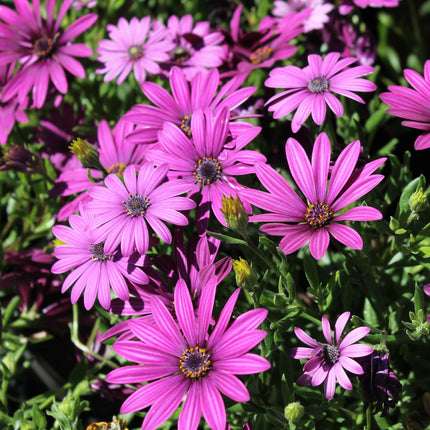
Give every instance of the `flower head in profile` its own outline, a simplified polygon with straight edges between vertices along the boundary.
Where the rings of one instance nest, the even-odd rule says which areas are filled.
[[[197,430],[202,415],[210,427],[215,430],[226,430],[226,412],[222,394],[237,402],[245,402],[250,400],[249,392],[243,382],[236,376],[257,373],[267,370],[270,366],[269,362],[258,355],[248,352],[265,338],[266,331],[256,329],[266,317],[267,311],[263,309],[254,309],[241,315],[228,327],[229,323],[240,289],[235,291],[225,305],[213,329],[208,333],[215,299],[216,281],[211,280],[203,291],[196,317],[189,291],[184,281],[180,279],[175,289],[174,306],[176,321],[172,315],[170,309],[156,297],[152,297],[151,302],[155,324],[151,324],[141,318],[130,320],[128,326],[132,336],[123,335],[114,343],[113,348],[116,353],[137,364],[115,369],[107,375],[106,379],[109,383],[134,384],[144,384],[126,399],[121,408],[121,413],[129,413],[141,410],[151,406],[142,423],[142,430],[155,429],[170,417],[186,396],[178,421],[178,430]]]
[[[382,215],[379,210],[368,206],[357,206],[336,214],[353,203],[375,187],[383,179],[383,175],[371,175],[386,159],[378,159],[357,170],[356,165],[360,154],[361,146],[359,141],[352,142],[342,151],[334,165],[328,182],[330,167],[331,146],[327,134],[321,133],[316,139],[310,160],[300,143],[292,137],[288,139],[286,145],[286,155],[291,174],[305,197],[304,202],[282,176],[268,165],[259,164],[255,167],[257,176],[263,185],[268,189],[269,193],[248,189],[241,192],[240,196],[254,205],[272,213],[253,215],[249,221],[270,222],[259,229],[263,232],[272,235],[284,236],[279,245],[283,252],[289,254],[299,249],[309,241],[309,249],[314,258],[321,259],[327,251],[331,235],[341,243],[354,249],[361,249],[363,245],[360,235],[350,227],[339,222],[342,221],[368,221],[381,219]]]
[[[400,394],[402,389],[402,385],[394,372],[390,366],[389,361],[389,356],[386,352],[380,351],[373,351],[371,355],[358,359],[363,366],[364,372],[359,378],[364,390],[366,397],[365,409],[376,403],[373,413],[381,412],[381,416],[387,416],[389,413],[389,408],[394,408],[399,399]]]
[[[404,69],[404,76],[413,89],[400,86],[388,86],[389,92],[382,93],[380,97],[383,102],[391,107],[386,112],[394,116],[406,119],[406,121],[402,121],[402,125],[424,131],[415,141],[414,148],[420,150],[430,148],[430,60],[427,60],[424,66],[424,76],[422,76],[414,70],[408,69]]]
[[[297,132],[311,113],[314,122],[319,126],[324,122],[326,114],[326,104],[338,118],[343,115],[344,110],[342,104],[334,94],[339,94],[357,101],[363,103],[363,99],[353,91],[360,91],[367,92],[376,90],[376,85],[372,82],[359,77],[373,73],[374,67],[362,65],[348,68],[358,59],[352,57],[340,58],[340,54],[335,51],[326,55],[324,59],[320,55],[312,54],[308,56],[308,66],[302,69],[292,65],[273,69],[264,85],[271,88],[282,88],[286,90],[272,97],[265,103],[269,105],[268,111],[274,111],[274,118],[282,118],[297,109],[292,120],[292,131]]]
[[[246,76],[242,75],[233,78],[226,84],[220,87],[220,77],[217,68],[198,73],[188,83],[182,69],[178,67],[173,67],[170,76],[170,82],[171,94],[159,85],[151,82],[142,83],[142,89],[145,95],[155,106],[136,104],[123,118],[127,121],[138,125],[137,130],[129,134],[128,141],[135,143],[155,143],[158,139],[158,133],[162,130],[164,122],[168,121],[180,127],[187,136],[192,136],[191,119],[195,111],[199,109],[204,110],[209,109],[216,113],[224,107],[228,107],[231,112],[244,103],[255,91],[257,87],[249,87],[239,88]],[[240,127],[240,123],[232,123],[233,127]],[[244,115],[237,114],[233,118],[239,118]]]
[[[63,293],[72,287],[71,302],[76,303],[80,296],[84,294],[84,307],[89,310],[94,304],[96,297],[103,308],[108,309],[111,303],[111,289],[123,300],[128,300],[129,294],[129,285],[127,281],[138,284],[147,284],[148,276],[129,259],[124,257],[113,247],[106,245],[104,236],[98,230],[88,229],[93,217],[87,212],[81,209],[81,215],[71,215],[69,219],[70,227],[59,225],[53,227],[53,234],[65,244],[57,245],[54,251],[54,255],[58,260],[51,268],[52,273],[57,274],[73,271],[66,277],[61,289]]]
[[[61,23],[73,0],[62,1],[56,20],[54,17],[56,1],[46,1],[46,18],[42,18],[40,2],[35,0],[32,7],[27,0],[15,0],[16,11],[0,4],[0,20],[4,22],[0,27],[0,38],[2,42],[0,46],[0,61],[9,64],[17,62],[22,63],[16,73],[5,86],[2,93],[2,101],[6,102],[18,94],[18,100],[22,101],[31,89],[33,89],[33,99],[35,107],[41,108],[45,101],[50,80],[61,94],[67,94],[68,86],[65,70],[77,77],[82,78],[86,77],[84,67],[73,57],[87,57],[92,55],[92,50],[84,44],[72,44],[71,40],[85,31],[96,21],[98,15],[88,14],[79,18],[66,29],[60,29]]]
[[[260,132],[260,128],[247,123],[240,135],[232,139],[229,135],[229,123],[230,113],[227,107],[225,107],[215,115],[210,111],[196,111],[191,119],[192,138],[187,137],[179,127],[167,122],[159,136],[160,150],[148,151],[147,157],[157,163],[168,163],[170,168],[169,177],[181,177],[189,186],[190,195],[202,194],[197,211],[197,220],[199,233],[201,233],[199,225],[203,225],[208,220],[210,208],[221,224],[227,225],[221,210],[223,195],[236,197],[239,190],[245,188],[236,181],[236,176],[254,172],[254,163],[265,162],[265,156],[255,151],[242,149]],[[250,210],[249,204],[244,208]]]
[[[106,238],[105,245],[111,249],[121,244],[121,251],[124,256],[129,256],[136,250],[141,254],[145,254],[149,247],[151,233],[148,226],[166,243],[170,243],[172,239],[171,233],[164,222],[168,222],[176,225],[188,225],[188,218],[180,212],[194,208],[195,204],[192,200],[177,196],[189,190],[188,184],[179,179],[165,182],[168,169],[166,164],[156,166],[150,162],[142,164],[137,177],[135,165],[131,165],[126,168],[123,174],[123,181],[114,174],[108,175],[104,181],[104,186],[93,187],[90,191],[90,195],[93,199],[87,204],[87,208],[94,214],[95,218],[91,226],[102,231]]]
[[[166,34],[166,30],[162,28],[155,30],[151,30],[151,18],[148,15],[140,20],[134,17],[128,22],[125,18],[120,17],[117,26],[109,24],[107,27],[110,39],[101,40],[97,49],[98,54],[100,54],[99,61],[104,63],[104,67],[96,71],[96,73],[105,73],[104,81],[107,82],[117,78],[117,84],[120,85],[133,70],[137,83],[145,81],[147,73],[151,75],[159,74],[161,71],[159,63],[169,60],[169,51],[175,46],[172,42],[165,39]]]
[[[363,367],[353,358],[366,356],[372,353],[373,349],[371,346],[355,343],[370,333],[370,328],[366,327],[358,327],[350,332],[341,339],[342,334],[350,316],[350,312],[345,312],[339,316],[335,324],[334,337],[333,339],[329,321],[324,315],[322,318],[322,330],[327,343],[321,343],[313,339],[300,328],[294,328],[296,336],[305,344],[310,347],[297,347],[290,350],[290,355],[294,358],[308,360],[304,366],[304,374],[296,381],[299,386],[309,385],[318,386],[324,382],[326,399],[333,398],[337,382],[346,390],[352,390],[352,384],[347,373],[348,372],[354,375],[360,375],[364,373]]]

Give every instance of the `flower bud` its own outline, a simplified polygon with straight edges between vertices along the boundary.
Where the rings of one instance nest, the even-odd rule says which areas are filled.
[[[70,151],[75,154],[83,167],[87,168],[91,168],[100,170],[104,170],[99,161],[99,153],[95,146],[91,144],[87,141],[80,138],[75,138],[77,139],[72,140],[69,146]]]
[[[3,154],[3,158],[0,159],[0,171],[13,170],[28,174],[34,173],[41,172],[41,166],[40,159],[34,154],[25,148],[21,146],[17,145],[12,145],[11,147],[4,149]]]
[[[416,191],[410,196],[409,201],[409,206],[411,210],[411,211],[416,212],[414,213],[420,212],[427,208],[428,204],[427,196],[426,191],[425,193],[421,187],[420,189]]]
[[[248,224],[248,215],[245,210],[239,197],[232,198],[231,194],[229,197],[225,196],[222,196],[222,206],[221,211],[223,214],[227,224],[229,228],[236,232],[241,233],[246,232]]]
[[[232,260],[233,269],[235,273],[236,278],[236,282],[239,287],[248,288],[252,289],[255,285],[257,281],[257,276],[251,265],[245,260],[240,257],[239,256],[239,260]]]
[[[294,423],[299,421],[303,416],[305,411],[303,406],[298,402],[292,402],[287,405],[284,410],[284,415],[286,419],[290,422]]]

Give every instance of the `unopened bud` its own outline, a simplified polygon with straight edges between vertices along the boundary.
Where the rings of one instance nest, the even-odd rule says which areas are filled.
[[[0,171],[13,170],[28,174],[40,172],[41,170],[41,166],[40,159],[34,154],[25,148],[21,146],[16,145],[12,145],[11,147],[4,149],[3,154],[3,158],[0,159]]]
[[[95,146],[91,144],[87,141],[80,138],[76,138],[70,143],[69,148],[71,152],[75,154],[83,167],[96,169],[103,170],[99,160],[99,153]]]
[[[239,260],[232,260],[233,269],[235,273],[236,281],[237,285],[244,288],[253,288],[257,281],[257,276],[254,270],[250,264],[245,260],[240,257],[239,256]]]
[[[411,211],[416,212],[414,213],[420,212],[427,208],[428,204],[427,196],[426,191],[425,193],[421,187],[420,189],[416,191],[410,196],[409,201],[409,206],[411,210]]]
[[[248,224],[249,217],[245,210],[239,197],[232,198],[231,194],[228,198],[225,194],[222,198],[222,206],[221,211],[223,214],[227,224],[229,228],[236,232],[246,232]]]
[[[304,407],[299,403],[301,402],[292,402],[287,405],[284,410],[284,415],[286,419],[290,422],[294,423],[298,421],[303,417],[304,413]]]

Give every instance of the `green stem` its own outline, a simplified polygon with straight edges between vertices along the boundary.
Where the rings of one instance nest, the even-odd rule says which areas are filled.
[[[277,267],[275,265],[253,242],[246,231],[242,233],[242,237],[246,240],[247,244],[254,252],[257,255],[265,262],[267,266],[276,271],[277,271]]]

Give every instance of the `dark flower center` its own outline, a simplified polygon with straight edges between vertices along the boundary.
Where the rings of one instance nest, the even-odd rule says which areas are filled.
[[[308,84],[308,89],[313,93],[322,93],[328,91],[329,83],[328,79],[324,77],[316,77],[311,80]]]
[[[191,135],[191,116],[187,115],[185,115],[181,122],[180,128],[189,138]]]
[[[141,45],[133,45],[128,48],[128,56],[129,60],[134,61],[135,61],[142,57],[143,55],[143,46]]]
[[[337,346],[333,345],[325,345],[323,349],[322,354],[325,361],[327,365],[333,365],[338,362],[340,354],[340,352]]]
[[[181,371],[187,378],[194,379],[203,377],[211,368],[211,361],[210,359],[211,355],[203,348],[197,346],[185,350],[180,359],[180,367]]]
[[[143,216],[146,212],[146,211],[149,206],[149,201],[147,196],[142,197],[142,196],[136,193],[135,197],[130,194],[130,198],[126,201],[123,201],[122,204],[124,205],[126,213],[132,217]]]
[[[193,173],[197,181],[203,184],[209,184],[220,178],[221,173],[222,169],[218,160],[214,158],[208,158],[204,157],[203,159],[199,159],[197,164],[194,165],[195,170]]]
[[[40,57],[45,58],[49,56],[52,52],[54,45],[54,40],[45,36],[42,36],[41,38],[35,41],[33,48],[34,49],[34,53]]]
[[[104,249],[104,241],[93,245],[91,245],[90,250],[92,254],[91,258],[95,261],[105,261],[111,257],[110,255],[105,254]]]
[[[184,62],[190,58],[190,52],[188,48],[181,46],[176,46],[170,53],[171,60],[175,62],[178,66]]]
[[[121,163],[116,163],[107,169],[107,170],[108,173],[119,174],[123,175],[122,174],[126,167],[126,165]]]
[[[270,58],[273,52],[273,51],[270,47],[266,46],[262,48],[259,48],[250,55],[250,59],[251,63],[256,65],[260,64]]]
[[[316,229],[329,225],[333,218],[333,212],[330,207],[326,204],[321,202],[316,202],[315,204],[311,204],[307,209],[306,213],[304,214],[305,220],[312,228]]]

